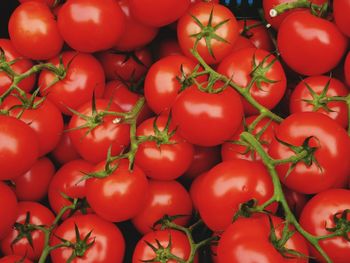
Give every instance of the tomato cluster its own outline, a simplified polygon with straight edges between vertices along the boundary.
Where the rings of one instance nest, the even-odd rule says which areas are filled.
[[[164,263],[264,263],[349,262],[350,254],[350,53],[348,43],[350,36],[350,0],[262,0],[261,17],[237,19],[236,10],[214,0],[20,0],[8,20],[8,38],[0,38],[0,263],[90,262],[97,263],[147,262]]]

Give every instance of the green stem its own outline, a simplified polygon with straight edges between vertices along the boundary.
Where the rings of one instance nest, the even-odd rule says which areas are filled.
[[[330,97],[327,97],[327,102],[333,102],[331,101],[340,102],[345,102],[347,104],[348,118],[348,134],[350,137],[350,94],[345,97],[339,96]]]
[[[313,3],[308,0],[295,0],[297,1],[286,2],[282,3],[279,5],[270,10],[269,14],[271,17],[275,17],[287,11],[298,8],[308,8],[321,11],[322,9],[322,5],[313,4]]]

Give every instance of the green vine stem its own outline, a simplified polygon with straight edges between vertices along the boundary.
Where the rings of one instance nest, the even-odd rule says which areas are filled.
[[[298,0],[294,1],[282,3],[275,7],[268,12],[271,17],[275,17],[287,11],[298,8],[308,8],[316,15],[323,16],[326,11],[328,7],[328,4],[319,5],[315,4],[308,0]]]
[[[328,97],[326,98],[327,102],[334,102],[332,101],[345,102],[347,104],[348,116],[348,134],[350,137],[350,94],[349,94],[345,97],[340,96]]]

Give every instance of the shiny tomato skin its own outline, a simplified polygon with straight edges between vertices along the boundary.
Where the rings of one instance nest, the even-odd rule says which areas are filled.
[[[28,2],[30,1],[34,1],[44,3],[48,5],[50,7],[52,7],[54,5],[55,1],[56,0],[19,0],[20,3]]]
[[[10,256],[5,256],[1,258],[0,259],[0,263],[31,263],[33,262],[25,258],[22,257],[24,256],[12,255],[8,255]]]
[[[323,114],[315,112],[294,113],[286,118],[280,125],[276,132],[276,137],[280,140],[296,146],[301,146],[307,137],[312,137],[309,142],[309,147],[318,147],[313,156],[318,161],[319,166],[314,162],[309,166],[303,162],[298,162],[293,170],[286,176],[288,170],[291,164],[280,164],[276,168],[282,183],[292,190],[302,193],[309,194],[317,193],[328,189],[348,176],[350,171],[348,157],[350,154],[350,139],[343,127],[329,117]],[[284,159],[296,154],[291,149],[274,139],[271,143],[268,151],[272,158],[277,159]]]
[[[81,239],[87,236],[90,231],[92,231],[92,233],[88,243],[94,241],[93,245],[88,249],[87,249],[82,257],[78,257],[71,261],[74,263],[86,263],[90,262],[99,263],[122,263],[123,261],[125,249],[125,242],[122,234],[117,226],[111,223],[106,221],[95,215],[78,215],[65,220],[61,225],[59,225],[55,231],[55,235],[52,235],[50,245],[55,245],[62,242],[55,236],[58,236],[74,243],[76,242],[75,225],[78,227]],[[66,263],[73,251],[71,248],[59,248],[51,252],[51,258],[53,263]]]
[[[349,92],[345,85],[337,79],[324,76],[312,76],[302,80],[295,88],[292,92],[289,106],[291,114],[298,112],[307,112],[314,111],[319,112],[328,116],[338,122],[342,127],[346,128],[348,124],[348,115],[347,106],[345,102],[330,102],[326,104],[327,109],[320,108],[316,110],[312,104],[305,101],[306,100],[311,100],[313,99],[312,95],[308,89],[307,85],[316,93],[317,93],[319,96],[326,87],[328,82],[329,82],[327,93],[325,98],[329,97],[338,96],[347,96]]]
[[[19,201],[39,201],[43,199],[47,195],[48,189],[49,184],[55,172],[55,168],[52,162],[46,157],[41,158],[37,160],[37,161],[27,172],[20,176],[14,179],[13,182],[15,186],[14,190]]]
[[[190,194],[193,204],[195,210],[198,211],[198,205],[200,201],[199,201],[201,197],[200,198],[201,192],[201,185],[205,177],[208,173],[209,172],[205,172],[195,177],[191,184],[190,189]]]
[[[350,1],[348,0],[336,0],[334,1],[333,2],[333,13],[335,22],[338,28],[340,29],[342,33],[348,37],[350,37],[350,26],[349,28],[350,23],[350,19],[349,15],[350,9]]]
[[[190,219],[190,215],[192,214],[192,201],[190,195],[180,183],[176,181],[165,181],[149,180],[149,188],[147,200],[142,209],[132,220],[133,224],[140,233],[145,234],[151,232],[154,225],[157,221],[167,215],[169,216],[184,215],[184,217],[180,217],[173,221],[175,223],[182,226],[186,226]],[[158,225],[157,229],[159,229]]]
[[[220,64],[218,68],[218,72],[232,79],[233,82],[244,88],[246,88],[252,78],[252,73],[254,69],[254,57],[256,66],[262,63],[265,58],[266,60],[262,66],[266,67],[276,58],[266,50],[250,48],[248,49],[242,49],[225,58]],[[255,82],[250,90],[250,93],[254,99],[262,105],[269,109],[274,108],[282,98],[285,92],[287,83],[285,73],[282,66],[278,60],[276,60],[271,67],[265,74],[266,78],[273,81],[273,83],[269,83],[261,80],[261,90]],[[245,100],[243,100],[244,111],[248,115],[258,114],[258,111]]]
[[[224,230],[230,225],[235,214],[239,210],[239,205],[252,199],[256,199],[260,205],[271,198],[273,194],[273,185],[267,170],[264,165],[258,162],[253,162],[245,160],[233,160],[220,163],[210,170],[203,179],[199,187],[199,195],[197,202],[199,212],[205,224],[213,231],[220,231]],[[273,204],[267,209],[274,211],[277,205]]]
[[[232,88],[227,88],[223,91],[215,94],[200,91],[197,86],[191,86],[181,93],[175,102],[172,108],[173,119],[175,124],[178,125],[178,131],[181,136],[189,142],[201,146],[215,146],[221,144],[232,136],[240,125],[243,115],[243,109],[241,100],[238,94]]]
[[[12,180],[29,170],[39,157],[39,142],[38,137],[35,131],[22,121],[12,117],[0,115],[0,168],[0,180]]]
[[[239,35],[236,40],[233,48],[230,54],[231,54],[242,49],[249,48],[255,48],[254,44],[247,38],[240,35]]]
[[[17,60],[12,66],[11,64],[11,69],[18,74],[22,74],[28,70],[33,66],[33,62],[31,60],[23,58],[14,47],[9,39],[0,39],[0,47],[3,51],[7,62],[11,62],[12,61]],[[34,74],[22,80],[17,86],[26,92],[30,92],[34,86],[35,80],[35,74]],[[4,72],[0,72],[0,94],[2,94],[10,87],[12,83],[12,79]]]
[[[23,238],[11,246],[11,244],[18,234],[18,230],[13,229],[5,238],[1,240],[1,250],[5,255],[9,255],[14,254],[22,256],[34,261],[39,259],[42,252],[44,248],[44,232],[37,230],[32,231],[31,234],[33,241],[33,248],[27,239]],[[39,203],[35,202],[18,202],[18,212],[16,222],[23,224],[25,221],[28,212],[30,215],[29,224],[50,226],[54,220],[54,216],[52,212],[46,207]]]
[[[86,194],[88,202],[97,215],[111,222],[119,222],[131,219],[141,211],[146,201],[148,193],[148,181],[143,171],[135,165],[132,172],[129,169],[129,162],[123,158],[119,163],[117,169],[105,178],[92,178],[86,181]],[[94,167],[94,171],[103,171],[106,163],[102,162]]]
[[[11,41],[17,51],[25,57],[37,60],[42,60],[49,59],[57,55],[60,51],[63,45],[63,40],[59,32],[54,16],[47,5],[40,2],[30,1],[22,4],[18,7],[15,10],[11,15],[8,28]]]
[[[61,112],[67,115],[72,115],[72,112],[67,107],[71,108],[75,110],[81,105],[87,102],[91,102],[94,92],[96,98],[101,97],[103,93],[105,84],[105,77],[103,69],[101,65],[96,58],[89,54],[80,53],[71,51],[66,51],[61,54],[64,66],[69,66],[63,79],[52,85],[55,80],[55,75],[47,70],[42,71],[39,77],[40,94],[47,97],[50,100],[61,110]],[[59,66],[60,57],[56,57],[49,61],[49,62],[56,66]]]
[[[0,190],[1,194],[0,199],[0,218],[1,216],[0,225],[0,240],[1,240],[10,232],[12,227],[16,220],[18,208],[18,205],[16,196],[12,189],[4,183],[5,182],[0,181]]]
[[[333,69],[339,63],[347,48],[348,42],[346,38],[333,23],[324,19],[314,16],[307,11],[300,11],[292,14],[284,20],[278,32],[277,41],[278,48],[282,58],[290,68],[299,74],[310,76],[311,75],[319,75],[327,72]],[[289,42],[293,39],[293,45]]]
[[[176,38],[168,38],[161,40],[161,41],[157,50],[157,54],[156,55],[158,59],[161,59],[171,55],[183,55],[182,51]]]
[[[67,44],[73,49],[78,51],[91,53],[108,49],[113,47],[123,33],[125,28],[125,16],[117,2],[113,0],[106,0],[102,1],[98,0],[71,0],[64,3],[58,14],[58,20],[57,22],[60,33]]]
[[[303,228],[311,234],[317,236],[321,236],[331,234],[326,228],[332,228],[335,226],[333,217],[335,213],[342,212],[350,207],[350,191],[347,189],[331,189],[322,192],[316,195],[307,203],[302,212],[300,218],[300,223]],[[320,245],[334,263],[344,263],[348,262],[350,251],[350,243],[341,237],[336,237],[320,241]],[[316,257],[318,262],[325,262],[322,256],[317,253],[314,248],[310,244],[310,252],[312,256]],[[349,214],[346,220],[350,219]]]
[[[302,257],[298,258],[298,257],[289,258],[283,257],[273,245],[269,239],[271,229],[267,215],[257,215],[250,218],[240,218],[228,227],[221,236],[218,247],[218,263],[224,263],[228,262],[233,263],[259,262],[270,263],[307,263],[310,259]],[[297,232],[286,242],[285,248],[291,249],[308,256],[308,249],[307,244],[302,235]],[[275,232],[278,238],[281,238],[284,225],[283,220],[275,216],[271,216],[271,219],[275,228]]]
[[[347,53],[349,54],[347,54],[344,66],[344,73],[348,86],[350,86],[350,52]]]
[[[192,16],[196,17],[204,26],[208,25],[210,15],[213,10],[212,25],[214,27],[225,20],[229,20],[219,27],[215,32],[221,38],[225,39],[225,41],[220,41],[213,38],[210,40],[213,56],[210,53],[205,38],[202,38],[198,43],[197,50],[206,63],[211,64],[217,64],[232,51],[235,42],[239,34],[237,20],[231,11],[223,5],[212,3],[200,2],[190,7],[184,16],[182,16],[178,23],[177,28],[178,41],[183,52],[187,57],[193,58],[191,51],[194,47],[197,38],[193,35],[201,32],[202,30]]]

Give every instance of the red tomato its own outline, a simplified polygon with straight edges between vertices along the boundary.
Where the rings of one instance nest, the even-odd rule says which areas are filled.
[[[344,73],[348,86],[350,86],[350,52],[347,53],[349,54],[347,54],[344,66]]]
[[[86,194],[88,202],[96,214],[109,221],[114,222],[121,222],[135,217],[143,208],[148,194],[148,181],[142,170],[135,165],[132,172],[129,169],[129,162],[124,159],[112,165],[118,165],[117,169],[106,177],[102,178],[92,178],[86,181]],[[102,171],[105,167],[105,163],[103,162],[95,167],[94,171]]]
[[[345,102],[326,102],[327,98],[335,96],[347,96],[349,92],[345,85],[337,79],[324,76],[312,76],[303,80],[296,86],[291,95],[289,105],[290,109],[290,113],[303,112],[308,112],[313,111],[322,113],[328,116],[338,122],[342,126],[346,128],[348,124],[348,113],[347,106]],[[323,95],[322,93],[326,91]]]
[[[183,17],[179,20],[177,28],[178,41],[183,52],[186,56],[193,58],[191,52],[197,39],[199,39],[199,34],[203,34],[198,43],[197,50],[199,53],[208,64],[217,64],[232,51],[235,42],[239,34],[238,31],[238,25],[235,17],[229,9],[222,5],[202,2],[191,6]],[[212,13],[211,25],[209,25],[211,13]],[[226,22],[220,25],[224,20]],[[207,46],[209,42],[211,46]]]
[[[165,1],[161,0],[130,0],[130,10],[133,17],[138,20],[143,24],[150,26],[157,27],[161,27],[170,24],[174,22],[184,14],[188,8],[190,4],[190,0],[169,0]]]
[[[72,49],[83,52],[93,52],[105,50],[113,47],[124,33],[125,27],[125,16],[117,1],[113,0],[71,0],[63,4],[62,7],[58,13],[58,28],[63,38]]]
[[[294,255],[286,253],[286,258],[276,249],[270,239],[271,227],[267,215],[260,215],[250,218],[240,218],[227,228],[221,237],[218,247],[218,262],[222,263],[226,262],[235,263],[257,262],[272,263],[307,263],[310,259],[303,257],[295,257]],[[294,250],[306,256],[309,254],[307,244],[303,237],[296,231],[286,243],[284,247],[285,248]],[[282,236],[282,233],[284,226],[283,220],[275,216],[271,216],[276,235],[279,240]],[[294,231],[291,228],[290,231]]]
[[[35,131],[22,121],[12,117],[0,115],[0,168],[0,180],[12,180],[29,170],[37,160],[39,156],[39,144],[38,137]]]
[[[341,31],[344,34],[348,37],[350,37],[350,26],[349,28],[350,23],[350,19],[349,15],[350,11],[350,1],[348,0],[336,0],[334,1],[333,2],[333,11],[335,22],[337,26]]]
[[[48,187],[51,180],[55,172],[55,168],[52,162],[48,158],[44,157],[38,160],[27,172],[20,176],[14,179],[13,182],[15,186],[14,190],[18,199],[22,201],[39,201],[43,199],[46,195],[48,191]]]
[[[204,179],[207,174],[207,172],[201,174],[195,178],[194,179],[190,187],[190,195],[195,209],[198,210],[198,204],[201,197],[200,198],[201,192],[201,185]]]
[[[60,51],[63,45],[63,41],[58,29],[54,16],[47,5],[41,2],[30,1],[24,3],[17,7],[10,17],[8,29],[12,44],[18,51],[20,53],[26,57],[37,60],[42,60],[49,59],[57,55]]]
[[[63,120],[61,112],[58,109],[50,100],[44,99],[44,101],[40,102],[43,98],[37,97],[34,99],[33,104],[28,107],[27,105],[23,105],[22,101],[16,96],[7,96],[0,108],[9,111],[9,116],[16,117],[20,116],[20,120],[27,124],[37,133],[39,141],[39,155],[42,156],[50,152],[55,148],[59,141],[63,132]],[[27,98],[29,99],[31,95],[28,93]]]
[[[219,0],[191,0],[191,4],[195,4],[201,2],[208,2],[219,3]]]
[[[19,0],[20,3],[22,3],[30,1],[34,1],[38,2],[45,3],[50,7],[51,7],[55,4],[55,0]]]
[[[52,73],[46,70],[42,71],[39,78],[39,84],[41,96],[46,96],[50,100],[66,115],[72,115],[72,112],[67,107],[76,110],[81,105],[87,102],[92,102],[93,92],[97,98],[101,97],[103,93],[105,84],[105,78],[103,69],[100,63],[92,55],[69,51],[61,53],[64,66],[67,68],[63,78],[54,84],[57,77]],[[49,62],[58,67],[60,59],[57,57],[49,61]]]
[[[71,205],[71,202],[62,196],[62,193],[73,199],[77,198],[82,199],[86,197],[86,180],[82,180],[85,175],[93,170],[93,165],[83,160],[78,159],[70,162],[64,165],[56,172],[51,181],[48,190],[48,197],[50,206],[56,214],[65,206]],[[64,218],[68,215],[65,213]]]
[[[0,240],[1,240],[10,232],[13,225],[15,223],[18,209],[17,206],[17,200],[16,196],[12,190],[11,188],[1,181],[0,182],[0,193],[1,191],[0,200],[0,219],[1,217],[0,224]]]
[[[296,216],[299,217],[302,211],[308,200],[307,196],[303,194],[293,191],[285,187],[283,187],[283,192],[287,201],[289,206]]]
[[[34,64],[28,59],[22,58],[20,54],[16,51],[12,44],[10,40],[6,39],[0,39],[0,47],[4,53],[6,62],[10,62],[16,60],[16,62],[10,66],[12,70],[18,74],[22,74],[31,68]],[[12,83],[12,78],[2,71],[0,73],[0,96],[10,87]],[[18,85],[18,87],[27,92],[30,92],[34,85],[35,81],[35,74],[34,74],[22,80]]]
[[[254,99],[262,105],[269,109],[274,108],[282,98],[286,89],[286,77],[283,69],[279,61],[271,54],[264,50],[251,48],[249,49],[242,49],[225,58],[220,64],[218,68],[218,72],[225,75],[229,78],[232,78],[232,81],[242,87],[246,88],[253,77],[257,80],[250,89],[250,93]],[[251,115],[259,112],[245,100],[243,100],[244,109],[246,114]],[[266,78],[270,81],[267,81],[263,78]]]
[[[289,67],[298,73],[304,75],[320,75],[333,69],[340,61],[346,50],[348,44],[346,39],[334,24],[324,19],[315,16],[306,11],[300,11],[292,14],[284,20],[278,32],[277,43],[279,51],[283,59]],[[292,39],[293,44],[290,43]]]
[[[14,254],[22,256],[34,261],[39,259],[44,248],[44,233],[41,231],[28,228],[28,224],[50,226],[54,220],[54,216],[52,212],[47,208],[39,203],[35,202],[18,202],[18,211],[17,218],[16,222],[22,226],[15,226],[11,232],[3,239],[1,241],[1,250],[4,255],[10,255]],[[19,241],[12,243],[20,234],[24,235]],[[30,244],[29,240],[25,235],[30,235],[32,240],[32,245]]]
[[[223,91],[219,93],[209,93],[201,91],[196,86],[192,86],[181,93],[172,108],[173,118],[175,124],[178,125],[178,133],[190,143],[202,146],[215,146],[221,144],[232,136],[240,125],[243,115],[243,109],[240,97],[233,89],[227,88]]]
[[[29,260],[25,258],[24,258],[21,256],[13,255],[9,255],[11,256],[7,256],[0,258],[0,263],[31,263],[33,262]]]
[[[231,52],[232,53],[233,53],[242,49],[249,48],[255,48],[254,44],[247,38],[240,35],[239,35],[236,40],[233,48]]]
[[[191,249],[188,239],[184,233],[174,230],[159,230],[147,234],[140,239],[135,248],[133,255],[132,263],[137,263],[146,261],[151,260],[156,258],[156,253],[152,249],[146,242],[151,243],[154,247],[158,248],[158,242],[163,246],[161,247],[167,248],[171,239],[170,252],[176,256],[184,261],[186,261],[190,255]],[[176,260],[166,260],[167,263],[174,263],[179,262]],[[194,263],[199,261],[195,259]]]
[[[295,146],[302,146],[306,139],[310,137],[308,145],[310,154],[305,160],[299,161],[291,171],[287,174],[288,170],[292,167],[290,163],[278,165],[276,169],[283,184],[292,190],[302,193],[311,194],[320,192],[332,187],[336,183],[345,179],[349,174],[350,170],[348,158],[350,155],[350,139],[344,129],[336,122],[323,114],[315,112],[304,112],[302,113],[296,113],[291,115],[282,122],[276,132],[276,138],[282,141]],[[284,159],[296,155],[294,151],[285,145],[274,139],[270,145],[269,153],[273,159]],[[315,151],[310,149],[316,147]]]
[[[135,162],[145,173],[149,178],[160,180],[173,180],[179,177],[185,173],[191,164],[193,158],[194,150],[192,145],[184,140],[181,136],[176,133],[172,136],[168,135],[177,128],[171,122],[168,128],[169,130],[165,131],[168,119],[168,116],[159,116],[161,117],[148,119],[142,123],[140,125],[137,129],[136,134],[138,136],[155,136],[155,141],[147,141],[140,144],[135,157]],[[154,123],[162,134],[158,135],[154,128]]]
[[[239,210],[239,205],[252,199],[256,199],[259,205],[273,197],[273,185],[269,174],[264,165],[258,162],[253,162],[245,160],[233,160],[220,163],[209,171],[200,184],[199,192],[200,192],[197,202],[199,212],[205,224],[214,231],[221,231],[226,229],[231,223],[235,214]],[[267,209],[275,211],[276,205],[273,204]]]
[[[168,39],[163,39],[159,44],[159,46],[156,53],[158,59],[161,59],[171,55],[183,55],[183,54],[180,47],[178,42],[177,39],[173,38],[166,38]]]
[[[149,185],[149,193],[145,203],[141,211],[132,219],[132,223],[140,233],[145,234],[152,231],[152,228],[157,221],[167,215],[169,216],[184,215],[184,217],[177,218],[173,222],[179,225],[184,226],[188,223],[192,214],[192,202],[189,194],[183,186],[176,181],[162,181],[150,180]]]
[[[350,207],[350,191],[343,189],[331,189],[320,193],[313,197],[306,205],[301,213],[300,222],[301,226],[312,235],[321,236],[330,234],[333,232],[326,230],[335,227],[334,216],[336,213],[340,213],[337,217],[338,219],[342,212]],[[335,237],[329,239],[321,240],[320,245],[334,263],[344,263],[348,262],[350,254],[350,243],[342,237]],[[317,258],[317,262],[325,262],[321,255],[310,245],[310,251],[312,256]],[[350,220],[350,216],[348,215],[346,220]]]
[[[82,256],[77,257],[70,262],[75,263],[86,263],[90,262],[99,263],[121,263],[123,262],[125,247],[125,242],[121,232],[120,231],[117,226],[100,218],[95,215],[80,215],[68,219],[61,224],[56,230],[50,242],[51,246],[61,243],[57,236],[74,243],[82,244],[77,241],[75,226],[78,228],[81,241],[91,232],[91,236],[87,241],[88,244],[92,243],[92,246],[85,250]],[[51,251],[51,258],[53,263],[66,263],[74,251],[72,248],[59,248]],[[82,247],[78,245],[77,248]]]

